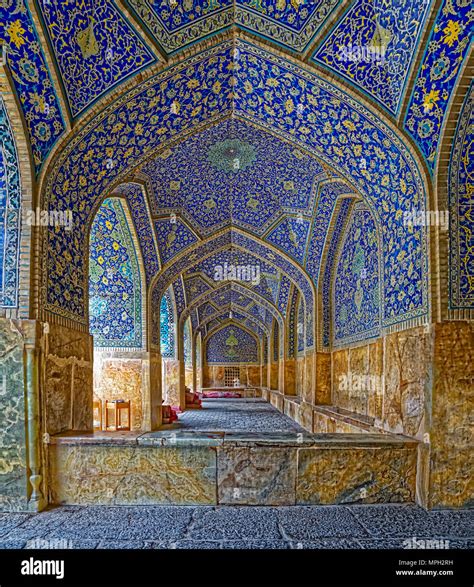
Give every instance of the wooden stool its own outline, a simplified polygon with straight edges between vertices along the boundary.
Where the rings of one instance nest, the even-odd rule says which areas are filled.
[[[118,400],[112,400],[110,401],[106,401],[105,414],[106,423],[105,428],[106,431],[130,431],[130,401]]]

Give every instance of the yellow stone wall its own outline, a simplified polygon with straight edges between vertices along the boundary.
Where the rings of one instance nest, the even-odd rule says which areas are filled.
[[[188,366],[185,366],[185,385],[190,388],[188,389],[194,390],[193,375],[193,368]]]
[[[163,403],[167,405],[176,406],[180,404],[179,375],[179,361],[172,359],[163,359]]]
[[[433,336],[429,328],[419,327],[400,332],[389,334],[373,343],[335,351],[332,357],[332,405],[342,408],[350,412],[373,418],[376,426],[386,431],[404,434],[421,439],[424,432],[425,400],[430,395]]]
[[[118,504],[122,505],[169,504],[187,505],[192,504],[209,505],[215,503],[215,488],[216,462],[215,453],[207,448],[175,448],[112,446],[62,446],[53,444],[50,448],[50,501],[55,504],[96,504],[105,505]]]
[[[315,403],[317,405],[325,405],[330,404],[332,400],[331,393],[331,354],[318,352],[316,355],[316,376]]]
[[[203,387],[223,387],[225,383],[225,365],[211,365],[205,364],[203,368]],[[239,379],[242,386],[259,387],[261,386],[261,367],[258,365],[239,365]]]
[[[365,438],[344,441],[322,440],[300,447],[296,439],[274,445],[259,446],[251,441],[228,441],[216,438],[212,446],[197,446],[196,441],[181,442],[179,446],[139,445],[147,439],[130,440],[127,445],[118,446],[90,445],[74,445],[74,439],[69,437],[63,442],[51,444],[49,448],[50,471],[49,476],[50,502],[54,504],[81,505],[95,504],[110,505],[142,505],[151,504],[210,505],[223,504],[272,505],[414,502],[416,447],[399,439],[382,445],[373,439]]]
[[[289,358],[285,359],[284,366],[284,393],[287,395],[296,395],[296,368],[295,359]]]
[[[295,387],[296,395],[302,397],[304,392],[305,376],[305,356],[299,356],[296,360],[296,371],[295,375],[296,383]]]
[[[429,507],[459,507],[472,505],[474,497],[473,466],[473,436],[472,417],[474,405],[474,323],[462,322],[448,322],[434,325],[435,334],[432,401],[430,434],[431,448],[430,452]]]
[[[58,325],[50,324],[43,339],[43,345],[44,359],[41,365],[41,378],[44,391],[42,395],[45,426],[45,433],[54,434],[69,430],[92,430],[93,426],[92,401],[93,377],[93,353],[92,338],[89,334]]]
[[[130,402],[131,412],[131,430],[145,430],[149,427],[145,417],[146,410],[145,405],[149,391],[144,372],[148,364],[139,354],[127,353],[133,356],[127,359],[124,353],[100,351],[94,351],[94,399],[101,400],[103,404],[103,421],[105,427],[105,401],[121,399]]]
[[[357,434],[374,433],[385,435],[392,433],[405,435],[418,441],[417,484],[417,500],[426,507],[461,507],[473,503],[474,485],[472,481],[472,424],[469,419],[473,413],[474,395],[474,323],[465,321],[452,321],[388,334],[373,342],[325,353],[308,353],[304,359],[298,358],[294,367],[287,359],[284,365],[285,389],[266,390],[263,395],[278,409],[294,419],[307,430],[317,433]],[[343,377],[349,374],[359,377],[358,384],[347,387],[343,384]],[[295,373],[295,387],[299,403],[292,399],[291,388],[293,373]],[[316,381],[313,387],[311,371],[314,364],[316,371]],[[277,369],[274,363],[270,367],[275,382]],[[324,411],[324,405],[332,409],[332,413]]]

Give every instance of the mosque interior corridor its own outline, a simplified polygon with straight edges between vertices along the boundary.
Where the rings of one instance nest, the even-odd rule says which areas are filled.
[[[452,549],[472,546],[467,525],[472,516],[472,413],[474,393],[474,111],[472,42],[473,8],[464,0],[128,0],[2,0],[0,12],[0,548],[25,548],[35,538],[72,540],[75,548],[144,548],[228,548],[227,541],[249,548],[396,548],[413,537],[451,541]],[[119,521],[121,537],[100,533],[95,521],[121,517],[156,520],[132,531]],[[177,531],[155,530],[174,517]]]

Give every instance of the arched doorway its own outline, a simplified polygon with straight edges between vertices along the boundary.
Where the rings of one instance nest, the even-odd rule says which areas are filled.
[[[107,429],[107,407],[118,401],[128,402],[130,407],[128,427],[132,430],[147,429],[148,423],[145,390],[147,378],[144,372],[146,361],[145,279],[140,251],[126,202],[119,198],[112,197],[104,200],[98,209],[91,225],[89,239],[89,324],[94,343],[94,428]]]

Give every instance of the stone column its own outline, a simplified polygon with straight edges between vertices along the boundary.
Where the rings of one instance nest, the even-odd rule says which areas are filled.
[[[192,358],[193,380],[193,391],[197,393],[197,362],[196,343],[196,339],[197,338],[193,337],[192,350]]]
[[[150,412],[149,417],[150,426],[151,430],[155,430],[162,424],[162,412],[161,408],[162,404],[162,359],[161,352],[157,350],[152,350],[149,354],[149,388],[150,392],[149,399]]]
[[[29,495],[28,506],[29,511],[38,512],[45,508],[47,503],[42,492],[43,477],[42,469],[40,411],[39,390],[39,365],[38,323],[34,321],[24,321],[22,325],[25,338],[24,350],[25,354],[25,389],[28,439],[27,446],[28,477],[29,485],[28,491]]]
[[[204,345],[201,339],[200,354],[201,352],[200,370],[200,374],[201,388],[206,386],[205,383],[205,350]]]
[[[302,397],[303,401],[311,404],[315,404],[315,391],[316,387],[315,382],[315,354],[313,350],[306,350],[304,359],[305,363],[303,384]]]
[[[185,396],[185,373],[184,350],[184,333],[182,327],[178,329],[178,336],[177,353],[179,376],[179,405],[180,409],[184,411],[186,407]]]
[[[285,363],[284,358],[280,357],[279,357],[277,365],[278,365],[278,390],[283,393],[284,393],[285,387],[285,374],[286,376],[285,369]]]

